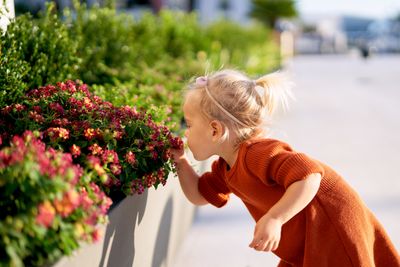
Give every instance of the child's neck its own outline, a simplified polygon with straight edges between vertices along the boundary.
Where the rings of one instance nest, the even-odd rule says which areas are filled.
[[[238,156],[239,148],[239,147],[233,145],[228,142],[224,142],[221,147],[221,149],[220,153],[217,154],[224,159],[229,166],[229,168],[232,168],[236,161]]]

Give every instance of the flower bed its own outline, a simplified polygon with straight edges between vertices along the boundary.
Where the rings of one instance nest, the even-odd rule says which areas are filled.
[[[71,154],[62,153],[51,148],[46,149],[45,144],[34,136],[33,132],[27,131],[21,136],[14,136],[10,142],[10,146],[3,148],[0,152],[0,207],[2,211],[0,217],[0,258],[2,266],[41,266],[46,263],[54,261],[64,254],[69,254],[79,246],[79,241],[86,241],[91,242],[99,239],[97,223],[107,221],[106,214],[111,204],[111,200],[104,194],[97,185],[90,181],[91,173],[83,170],[79,165],[73,164]]]
[[[70,254],[78,245],[79,240],[96,240],[98,233],[94,227],[105,215],[111,202],[107,196],[117,200],[136,193],[140,194],[147,188],[165,184],[170,171],[174,171],[168,148],[182,146],[182,142],[178,137],[174,137],[166,126],[154,123],[149,115],[132,107],[116,107],[89,92],[88,87],[80,82],[67,81],[54,86],[50,85],[30,91],[19,103],[4,107],[1,111],[0,124],[0,146],[2,146],[0,161],[1,178],[0,182],[2,218],[0,216],[0,229],[2,237],[1,263],[13,262],[18,265],[39,266],[48,261],[52,261],[64,254]],[[36,132],[36,138],[26,129]]]
[[[52,147],[72,154],[74,161],[84,167],[95,171],[90,179],[109,195],[118,194],[122,191],[126,195],[137,193],[142,193],[145,188],[165,184],[168,175],[173,169],[168,149],[182,144],[179,138],[173,136],[166,126],[156,124],[152,121],[151,116],[142,111],[138,111],[133,107],[115,107],[110,103],[90,93],[86,85],[68,81],[55,86],[50,85],[33,90],[28,93],[22,104],[14,104],[1,109],[2,117],[0,121],[0,134],[5,143],[14,135],[23,133],[27,129],[40,131],[44,142]]]

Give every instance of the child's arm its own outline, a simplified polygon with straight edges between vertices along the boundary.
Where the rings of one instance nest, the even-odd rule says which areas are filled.
[[[307,206],[315,196],[320,186],[321,176],[319,173],[308,175],[306,179],[295,182],[288,187],[285,193],[279,201],[258,221],[255,228],[253,241],[251,242],[249,246],[260,251],[271,251],[276,250],[279,244],[282,225],[288,221]]]
[[[186,197],[189,201],[195,205],[204,205],[209,203],[201,194],[198,189],[198,185],[199,177],[194,170],[188,161],[183,151],[173,149],[175,150],[171,150],[176,166],[177,172],[181,187]]]

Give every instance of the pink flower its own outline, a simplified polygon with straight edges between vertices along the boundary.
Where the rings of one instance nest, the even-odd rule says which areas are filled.
[[[33,106],[32,108],[35,112],[40,113],[42,110],[40,106]]]
[[[9,105],[10,106],[5,106],[5,107],[1,109],[1,113],[4,115],[10,115],[8,114],[12,111],[13,107]]]
[[[22,111],[26,109],[26,106],[25,106],[21,104],[15,104],[14,103],[13,108],[18,112]]]
[[[158,153],[156,151],[152,151],[151,153],[152,157],[152,159],[156,160],[158,157]]]
[[[93,201],[89,196],[85,188],[83,186],[80,191],[80,195],[81,199],[80,201],[82,206],[85,210],[89,209],[93,204]]]
[[[36,222],[41,225],[45,226],[47,228],[51,226],[53,222],[55,215],[55,210],[54,208],[49,201],[46,201],[39,205],[38,210],[39,210],[38,214],[36,218]]]
[[[135,165],[136,161],[136,157],[134,153],[131,151],[130,151],[126,153],[125,158],[128,163],[132,165]]]
[[[182,149],[183,147],[183,142],[181,138],[177,137],[173,138],[170,139],[171,147],[177,149]]]
[[[123,136],[123,132],[121,131],[114,131],[113,133],[113,137],[118,140],[120,140]]]
[[[94,145],[88,146],[90,147],[88,149],[93,152],[91,153],[94,155],[99,155],[103,153],[103,149],[96,143],[92,144]]]
[[[105,150],[102,155],[102,159],[104,163],[117,163],[119,162],[118,155],[114,150]]]
[[[80,202],[80,198],[78,193],[74,190],[70,190],[65,194],[61,200],[55,200],[54,203],[55,207],[57,211],[62,217],[66,217],[69,215],[79,206]]]
[[[66,89],[68,89],[66,84],[64,82],[61,82],[57,83],[57,85],[61,90],[66,91],[68,90]]]
[[[67,81],[66,82],[67,88],[69,92],[73,94],[74,93],[77,91],[76,88],[76,86],[74,82],[70,80],[69,80]]]
[[[69,137],[69,132],[67,129],[59,127],[51,127],[46,130],[46,133],[50,138],[53,141],[57,140],[59,138],[65,140],[67,140]]]
[[[154,141],[157,141],[160,135],[160,133],[161,132],[157,131],[155,133],[151,135],[151,139]]]
[[[111,172],[115,175],[119,175],[121,172],[121,166],[118,164],[111,164],[110,167]]]
[[[95,242],[99,241],[102,235],[99,229],[95,229],[92,233],[92,237],[94,241]]]
[[[84,130],[84,135],[88,140],[92,140],[95,136],[95,130],[91,128],[88,128]]]
[[[74,144],[73,144],[70,149],[70,151],[74,158],[76,158],[81,154],[81,150],[80,147]]]
[[[36,112],[38,111],[29,111],[29,118],[35,121],[35,122],[42,123],[44,122],[44,117],[41,115]]]
[[[60,114],[61,115],[63,115],[65,112],[63,107],[58,103],[50,103],[49,105],[50,109]]]
[[[93,109],[94,105],[88,97],[84,97],[83,102],[84,105],[86,109],[91,110]]]
[[[84,92],[82,93],[86,93],[84,94],[88,96],[90,95],[90,93],[86,84],[81,84],[79,87],[79,91]]]
[[[104,192],[101,193],[104,193],[99,196],[102,198],[102,204],[100,206],[100,210],[101,214],[106,215],[109,209],[113,202],[112,202],[111,198],[110,198],[106,196],[105,196]]]

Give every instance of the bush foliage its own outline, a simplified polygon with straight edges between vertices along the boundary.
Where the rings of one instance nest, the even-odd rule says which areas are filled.
[[[166,121],[168,126],[177,131],[182,117],[181,110],[182,94],[186,81],[194,76],[203,75],[205,71],[211,71],[224,67],[234,67],[255,75],[263,74],[277,68],[279,61],[276,45],[272,42],[270,31],[258,25],[246,27],[230,22],[221,21],[204,27],[198,23],[196,15],[173,11],[162,11],[158,16],[148,13],[143,14],[140,18],[105,7],[96,7],[88,8],[75,2],[75,7],[70,10],[65,10],[62,16],[56,14],[53,6],[49,5],[46,12],[34,19],[29,15],[18,16],[10,25],[7,32],[0,39],[0,84],[3,89],[0,96],[0,107],[12,104],[27,91],[40,86],[70,79],[79,79],[93,88],[98,96],[110,101],[117,106],[128,105],[154,110],[160,108],[161,112],[153,112],[157,122]],[[172,117],[165,116],[164,110],[171,110]]]

